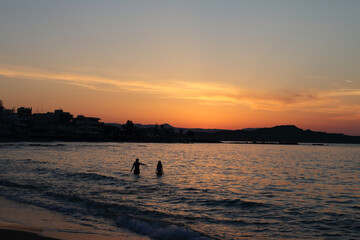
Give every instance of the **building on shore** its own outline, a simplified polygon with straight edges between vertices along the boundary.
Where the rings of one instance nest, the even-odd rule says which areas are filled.
[[[104,124],[100,122],[99,123],[100,118],[92,117],[86,117],[82,115],[78,115],[75,119],[76,132],[79,137],[84,138],[90,138],[94,139],[98,138],[99,139],[104,137]]]
[[[32,108],[19,107],[16,112],[15,109],[0,109],[0,140],[80,140],[96,140],[104,137],[104,131],[103,124],[100,120],[100,118],[87,117],[80,115],[75,118],[69,112],[65,112],[61,109],[57,109],[53,112],[41,113],[32,113]]]
[[[34,137],[51,138],[70,138],[74,136],[76,132],[73,115],[60,109],[53,112],[33,114],[32,123],[32,134]]]

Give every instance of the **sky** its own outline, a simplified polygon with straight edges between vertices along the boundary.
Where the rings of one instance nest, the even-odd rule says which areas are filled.
[[[98,117],[104,122],[124,123],[128,120],[144,124],[167,123],[177,127],[235,129],[295,125],[303,129],[360,136],[360,0],[304,0],[300,1],[284,0],[194,0],[169,1],[135,0],[128,1],[112,0],[60,0],[56,1],[40,0],[0,0],[0,98],[6,108],[32,107],[33,112],[50,112],[60,108],[75,115]]]

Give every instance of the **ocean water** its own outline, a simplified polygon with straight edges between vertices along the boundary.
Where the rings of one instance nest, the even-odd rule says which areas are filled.
[[[149,143],[78,143],[56,142],[54,143],[0,143],[0,195],[12,200],[37,206],[66,216],[79,224],[96,229],[106,230],[106,226],[126,230],[155,239],[169,240],[188,239],[360,239],[360,145],[327,145],[323,146],[303,145],[261,145],[224,143],[218,144],[171,144]],[[141,176],[134,175],[129,172],[136,157],[149,166],[141,166]],[[163,164],[165,175],[158,177],[155,172],[156,164],[160,159]]]

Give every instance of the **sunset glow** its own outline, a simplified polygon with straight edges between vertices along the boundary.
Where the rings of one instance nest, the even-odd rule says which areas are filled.
[[[175,2],[119,1],[92,2],[78,1],[5,1],[0,4],[0,97],[6,108],[32,107],[34,112],[45,112],[60,108],[75,115],[82,114],[101,118],[101,121],[123,123],[128,119],[141,124],[168,123],[177,127],[237,129],[252,127],[268,127],[285,124],[311,130],[360,135],[360,50],[358,46],[360,18],[358,12],[360,2],[310,1],[293,2],[279,1],[182,1]]]

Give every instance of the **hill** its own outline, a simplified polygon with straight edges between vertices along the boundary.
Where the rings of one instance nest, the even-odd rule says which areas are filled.
[[[191,140],[189,137],[185,138],[186,141],[199,142],[208,142],[231,141],[242,141],[260,143],[297,143],[301,142],[306,143],[360,143],[360,136],[349,136],[344,134],[320,132],[309,130],[304,130],[292,125],[284,125],[267,128],[247,128],[240,130],[207,129],[195,128],[180,128],[174,127],[168,124],[156,125],[150,125],[134,124],[134,126],[141,131],[144,131],[153,129],[157,126],[166,131],[170,131],[177,134],[171,136],[175,142],[178,140],[183,141],[183,135],[191,131]],[[114,126],[122,126],[119,124],[110,124]],[[165,140],[170,136],[164,135]]]
[[[251,132],[247,129],[243,130],[226,130],[218,131],[212,134],[206,133],[196,133],[197,138],[211,139],[215,140],[226,141],[244,141],[267,142],[272,142],[293,143],[300,142],[323,143],[360,143],[360,136],[350,136],[342,134],[335,133],[315,132],[317,131],[305,130],[301,129],[293,125],[284,125],[282,126],[277,126],[270,128],[263,128],[251,129]]]

